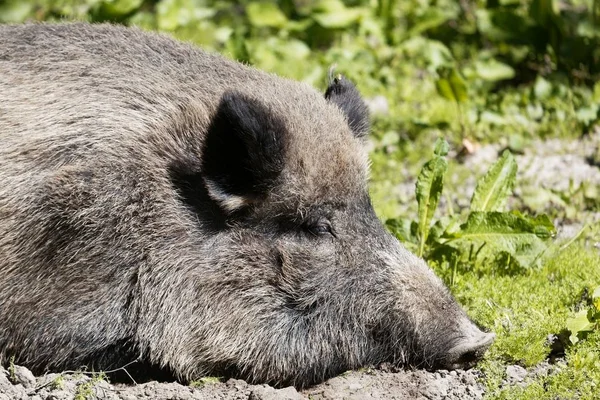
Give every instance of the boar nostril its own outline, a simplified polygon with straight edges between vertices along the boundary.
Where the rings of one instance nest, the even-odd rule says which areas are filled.
[[[491,345],[495,338],[495,334],[491,333],[485,333],[481,332],[477,337],[465,339],[465,340],[454,347],[450,350],[445,360],[444,366],[449,369],[467,369],[473,367],[483,356],[486,351]]]
[[[477,354],[477,351],[468,351],[458,358],[458,359],[455,364],[466,366],[471,366],[475,364],[479,358]]]

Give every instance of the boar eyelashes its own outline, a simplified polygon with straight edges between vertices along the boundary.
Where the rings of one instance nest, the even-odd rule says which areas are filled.
[[[206,187],[212,199],[219,204],[226,213],[231,213],[261,198],[273,187],[283,168],[285,147],[284,142],[286,130],[283,121],[271,112],[265,105],[238,92],[226,92],[223,96],[209,127],[203,148],[202,167]]]
[[[344,78],[340,75],[331,79],[330,83],[325,93],[325,98],[339,107],[346,116],[350,128],[356,137],[364,137],[369,133],[370,126],[368,109],[355,86],[349,81]]]
[[[273,229],[281,233],[286,233],[296,235],[300,235],[314,239],[316,238],[331,237],[337,238],[337,233],[328,217],[316,214],[318,215],[309,216],[305,218],[285,217],[281,217],[276,220]]]
[[[317,237],[321,236],[330,235],[334,237],[337,237],[335,233],[329,220],[323,219],[313,223],[309,223],[305,224],[305,228],[308,232]]]

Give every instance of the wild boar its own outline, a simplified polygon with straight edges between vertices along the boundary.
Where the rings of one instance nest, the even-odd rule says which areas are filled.
[[[375,214],[367,190],[368,163],[365,142],[369,128],[368,111],[355,86],[341,77],[332,80],[324,96],[309,86],[265,73],[160,35],[118,26],[79,24],[0,26],[0,355],[38,371],[81,368],[112,369],[135,359],[168,370],[184,382],[206,374],[224,374],[277,385],[307,386],[349,369],[385,362],[429,368],[470,368],[492,343],[493,335],[477,328],[422,259],[415,257],[385,230]]]

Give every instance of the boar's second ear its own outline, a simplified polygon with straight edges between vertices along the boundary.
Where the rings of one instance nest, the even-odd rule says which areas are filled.
[[[368,134],[370,126],[368,109],[355,86],[343,76],[339,75],[331,79],[325,94],[326,99],[334,103],[343,111],[347,118],[349,126],[356,137],[363,137]]]
[[[285,126],[282,120],[271,112],[266,106],[238,92],[226,92],[223,96],[210,124],[203,146],[202,163],[203,176],[209,196],[227,213],[231,213],[261,199],[272,187],[282,171],[284,163],[284,150]]]

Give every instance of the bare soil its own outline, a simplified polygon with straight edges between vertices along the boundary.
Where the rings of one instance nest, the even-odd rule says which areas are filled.
[[[0,367],[0,400],[82,400],[86,399],[113,400],[167,399],[172,400],[298,400],[303,399],[322,400],[397,399],[449,400],[456,399],[472,400],[483,399],[485,392],[481,372],[476,370],[438,371],[408,370],[392,371],[380,369],[364,369],[360,371],[350,371],[316,386],[300,391],[292,387],[277,389],[267,385],[251,385],[242,380],[232,379],[222,382],[210,383],[200,387],[185,386],[175,382],[151,382],[139,384],[112,384],[98,375],[78,373],[54,373],[36,377],[26,368],[19,366],[12,366],[7,369]],[[506,377],[502,385],[527,385],[535,376],[552,374],[563,366],[561,361],[553,365],[545,362],[529,370],[516,365],[511,365],[506,368]]]
[[[34,400],[65,400],[91,398],[111,400],[166,399],[194,400],[198,399],[243,400],[350,399],[428,399],[432,400],[453,399],[482,399],[484,392],[484,386],[478,382],[479,374],[476,370],[464,371],[440,371],[432,373],[420,370],[409,370],[397,372],[389,372],[372,369],[360,371],[353,371],[331,379],[321,384],[299,392],[293,387],[277,389],[267,385],[251,385],[242,380],[230,379],[225,382],[207,384],[200,388],[187,386],[176,383],[159,383],[155,381],[141,384],[111,384],[88,375],[78,374],[50,374],[36,378],[24,367],[17,366],[10,372],[0,367],[0,400]]]

